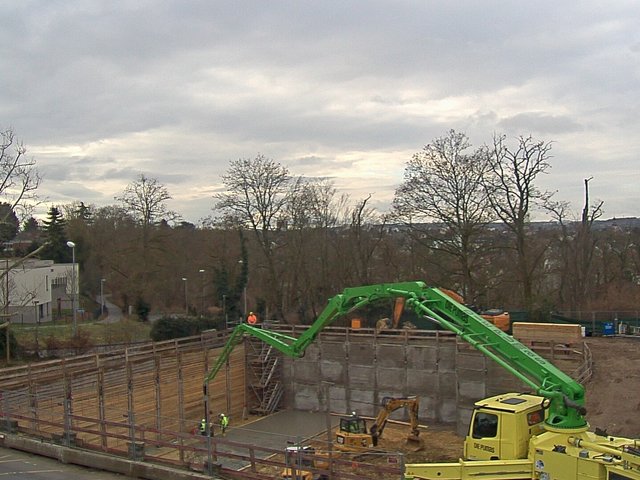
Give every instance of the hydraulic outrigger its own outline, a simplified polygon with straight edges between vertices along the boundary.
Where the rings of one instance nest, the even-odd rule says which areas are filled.
[[[406,478],[424,478],[458,479],[475,478],[478,474],[487,480],[501,479],[584,480],[640,480],[640,446],[637,440],[622,439],[593,434],[587,431],[584,388],[561,370],[445,293],[422,282],[415,281],[348,288],[332,298],[313,324],[298,338],[246,324],[238,325],[232,333],[221,354],[204,380],[205,404],[208,398],[207,386],[227,361],[233,349],[246,334],[256,337],[290,357],[302,357],[306,349],[317,337],[322,330],[338,318],[378,300],[404,298],[406,307],[452,332],[500,365],[531,388],[538,397],[528,395],[513,399],[518,394],[478,402],[476,409],[486,416],[494,412],[507,415],[525,415],[525,427],[528,418],[530,428],[519,441],[514,432],[495,432],[495,437],[512,435],[504,441],[509,444],[527,442],[522,453],[510,456],[491,455],[487,461],[465,462],[454,464],[408,465]],[[486,450],[494,448],[483,446],[483,437],[471,432],[466,442],[473,442]],[[537,422],[545,427],[539,435],[531,419],[538,415],[536,402],[543,413]],[[526,412],[518,403],[532,404]],[[562,453],[564,457],[557,458],[556,453]]]

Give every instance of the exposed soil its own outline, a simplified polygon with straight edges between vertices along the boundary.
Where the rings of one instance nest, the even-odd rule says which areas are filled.
[[[379,447],[386,450],[404,452],[404,463],[453,462],[462,457],[464,439],[456,434],[454,426],[440,425],[431,425],[421,431],[420,438],[422,448],[416,451],[415,445],[406,442],[409,431],[409,427],[390,424],[386,425],[383,435],[379,441]]]
[[[593,431],[596,427],[606,430],[610,435],[632,438],[640,438],[640,337],[588,337],[587,344],[592,351],[593,361],[593,377],[586,385],[586,396],[587,418]]]

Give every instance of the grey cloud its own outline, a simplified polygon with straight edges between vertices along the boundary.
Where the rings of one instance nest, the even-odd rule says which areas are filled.
[[[613,0],[603,9],[601,2],[583,1],[578,9],[571,3],[544,1],[530,3],[490,0],[485,2],[347,1],[300,2],[295,0],[212,2],[203,0],[119,2],[27,0],[5,4],[0,25],[0,117],[29,145],[77,146],[92,155],[41,159],[53,196],[84,195],[83,201],[110,201],[103,192],[74,186],[86,176],[125,186],[141,171],[168,183],[171,190],[195,185],[203,193],[219,188],[219,177],[232,159],[254,156],[258,150],[309,177],[322,176],[328,168],[342,169],[346,152],[360,152],[363,157],[383,152],[414,151],[451,128],[468,132],[476,145],[489,141],[494,130],[550,136],[577,158],[580,149],[591,150],[595,159],[610,151],[615,138],[627,138],[627,149],[615,145],[615,164],[631,163],[639,155],[635,139],[639,90],[635,54],[640,50],[637,32],[640,12],[631,1]],[[386,200],[394,191],[389,177],[349,186],[359,193],[369,189]],[[194,215],[206,216],[210,198],[175,203]],[[394,170],[408,159],[394,159]],[[558,182],[569,181],[558,173]]]
[[[536,112],[526,112],[503,119],[498,122],[498,126],[503,129],[510,132],[519,132],[543,134],[561,134],[579,131],[584,129],[578,122],[571,118],[564,116],[557,116]]]

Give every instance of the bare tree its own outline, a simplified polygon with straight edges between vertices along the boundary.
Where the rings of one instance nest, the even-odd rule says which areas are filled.
[[[458,279],[461,292],[468,301],[474,301],[477,291],[474,278],[475,265],[479,257],[487,247],[481,241],[484,228],[494,217],[488,197],[489,193],[483,186],[483,180],[489,170],[489,163],[486,148],[481,148],[466,154],[471,145],[466,135],[452,130],[446,136],[437,138],[412,157],[405,170],[404,181],[396,191],[393,204],[395,216],[409,227],[412,234],[433,249],[444,253],[455,260],[457,266],[450,270],[451,276]]]
[[[177,218],[177,214],[169,210],[166,202],[172,198],[168,191],[168,189],[155,178],[148,178],[144,174],[140,174],[138,179],[130,183],[125,189],[122,196],[114,198],[121,202],[127,212],[142,225],[143,229],[156,224],[163,219],[174,220]]]
[[[491,174],[486,180],[485,184],[492,207],[494,211],[513,236],[517,259],[517,269],[525,309],[531,310],[533,306],[533,279],[535,271],[543,259],[544,249],[533,250],[528,241],[528,229],[532,209],[535,205],[542,207],[549,204],[552,196],[551,192],[540,190],[536,185],[539,175],[543,174],[551,167],[549,162],[551,146],[551,142],[536,141],[530,136],[526,137],[520,136],[516,148],[512,151],[506,144],[506,135],[494,135],[493,144],[490,153],[490,168]]]
[[[562,263],[562,268],[560,274],[561,281],[559,291],[561,303],[569,306],[572,311],[587,307],[589,300],[594,296],[593,288],[596,280],[593,275],[593,265],[596,248],[596,240],[593,234],[593,224],[602,214],[603,201],[598,201],[589,205],[589,182],[592,178],[584,179],[585,200],[580,220],[579,222],[567,222],[568,206],[565,201],[551,204],[547,207],[559,223],[561,229],[560,242],[560,259]]]
[[[6,129],[0,133],[0,196],[3,202],[8,203],[18,216],[23,219],[29,216],[31,212],[38,202],[36,191],[41,182],[41,177],[37,169],[35,160],[26,156],[27,150],[23,143],[17,140],[12,129]]]
[[[141,290],[147,282],[150,274],[150,266],[156,263],[151,261],[152,231],[162,232],[160,228],[163,222],[178,220],[179,216],[169,209],[166,202],[172,198],[167,188],[155,178],[148,178],[144,174],[140,174],[139,178],[128,185],[120,197],[114,198],[122,203],[124,211],[140,224],[142,232],[141,250],[140,255],[142,259],[142,268],[133,279],[135,285],[139,285],[136,294],[141,296]]]
[[[347,242],[341,249],[348,254],[348,258],[344,258],[344,264],[351,266],[346,272],[351,276],[350,283],[364,285],[373,283],[376,276],[375,261],[376,255],[385,234],[386,218],[378,214],[376,210],[368,205],[372,195],[368,195],[367,197],[357,202],[350,211],[350,221],[346,236]],[[380,271],[380,275],[384,276],[384,271]]]
[[[266,262],[269,275],[269,283],[274,287],[270,294],[270,300],[280,318],[284,318],[282,307],[282,287],[274,254],[275,241],[274,234],[277,229],[286,228],[286,207],[292,195],[292,179],[287,168],[271,159],[259,154],[253,159],[246,158],[232,161],[230,167],[222,177],[227,192],[213,196],[217,201],[215,207],[229,217],[233,217],[243,226],[252,230]]]

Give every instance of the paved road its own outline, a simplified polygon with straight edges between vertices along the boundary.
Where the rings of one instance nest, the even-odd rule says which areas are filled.
[[[64,464],[52,459],[35,455],[20,451],[4,448],[0,448],[0,479],[33,480],[84,480],[88,478],[92,480],[124,480],[131,477],[127,477],[117,474],[92,470],[77,466]]]
[[[123,316],[121,309],[116,305],[109,301],[109,295],[105,295],[104,302],[106,308],[107,314],[105,318],[99,322],[102,323],[115,323],[121,320]],[[99,302],[101,300],[99,295],[96,295],[96,301]]]

